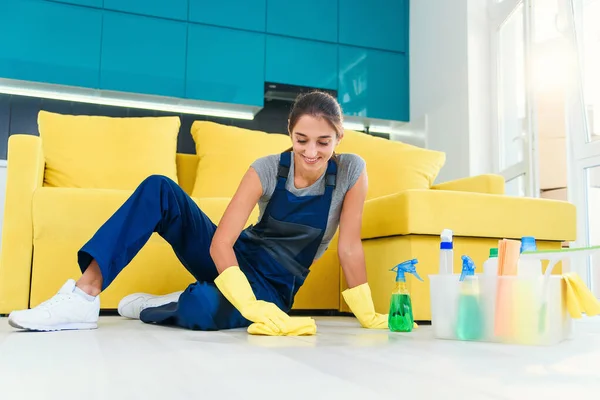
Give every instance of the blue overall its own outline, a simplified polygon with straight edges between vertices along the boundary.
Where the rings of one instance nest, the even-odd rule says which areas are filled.
[[[218,273],[209,251],[216,227],[189,196],[174,182],[166,177],[155,175],[144,180],[127,200],[78,252],[78,263],[83,273],[93,259],[97,261],[103,277],[103,290],[107,288],[146,243],[154,231],[170,244],[179,260],[197,281],[187,287],[180,297],[179,301],[143,310],[140,317],[143,322],[177,326],[197,330],[215,330],[248,327],[252,322],[245,319],[220,292],[214,283]],[[325,233],[332,196],[336,181],[337,166],[335,161],[330,160],[326,171],[324,195],[296,196],[285,189],[292,153],[285,152],[281,154],[276,187],[260,222],[243,230],[233,248],[240,268],[248,279],[257,299],[272,302],[286,312],[291,309],[296,293],[305,281]]]

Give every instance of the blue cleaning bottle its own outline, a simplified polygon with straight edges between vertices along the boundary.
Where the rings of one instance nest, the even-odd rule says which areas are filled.
[[[411,332],[413,328],[414,322],[410,294],[406,285],[405,273],[411,273],[416,276],[419,280],[423,281],[416,271],[415,265],[419,262],[416,258],[399,264],[390,270],[396,272],[396,284],[391,297],[388,319],[388,325],[390,330],[396,332]]]
[[[483,338],[484,332],[484,323],[483,312],[479,298],[479,287],[477,278],[474,275],[475,265],[470,257],[463,255],[462,257],[463,265],[460,280],[456,332],[457,337],[462,340],[479,340]]]

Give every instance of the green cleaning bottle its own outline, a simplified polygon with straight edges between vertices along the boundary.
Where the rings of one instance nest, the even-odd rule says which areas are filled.
[[[483,311],[479,300],[480,291],[477,277],[474,277],[475,265],[470,257],[463,255],[462,258],[463,264],[460,282],[457,317],[456,334],[460,340],[479,340],[483,338],[484,334],[484,322]]]
[[[396,284],[392,293],[388,318],[388,325],[390,330],[396,332],[412,332],[414,321],[410,294],[406,285],[405,273],[413,273],[419,280],[423,281],[417,273],[415,265],[419,262],[416,258],[399,264],[390,271],[396,271]]]

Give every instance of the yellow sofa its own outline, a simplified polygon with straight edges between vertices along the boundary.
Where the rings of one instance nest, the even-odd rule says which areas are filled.
[[[258,156],[285,150],[290,145],[287,135],[268,134],[206,122],[195,122],[192,131],[196,145],[196,155],[176,154],[173,138],[179,126],[176,122],[155,119],[157,126],[164,123],[165,137],[158,132],[151,143],[140,147],[139,142],[148,136],[140,136],[135,143],[120,131],[123,123],[132,123],[127,132],[134,136],[151,129],[135,130],[136,124],[154,122],[150,119],[106,118],[62,116],[46,113],[39,116],[40,136],[12,135],[9,141],[6,198],[0,260],[0,314],[35,306],[53,295],[67,278],[78,278],[77,251],[132,192],[135,183],[151,170],[146,169],[148,154],[138,156],[136,152],[158,152],[153,168],[177,174],[174,178],[214,222],[218,222],[237,184],[251,161]],[[538,199],[505,197],[503,178],[493,175],[476,176],[436,185],[432,184],[444,162],[444,154],[353,132],[348,130],[337,151],[358,153],[366,160],[369,177],[369,194],[365,206],[362,234],[369,280],[377,312],[387,312],[395,275],[389,270],[404,259],[419,258],[418,270],[425,282],[407,278],[413,294],[415,318],[422,321],[430,319],[428,274],[435,273],[438,266],[440,232],[446,227],[455,230],[455,271],[459,270],[460,255],[469,254],[479,267],[499,239],[534,235],[540,248],[559,248],[562,241],[575,240],[575,207],[569,203]],[[168,244],[155,233],[130,265],[101,296],[102,309],[115,309],[122,296],[139,291],[161,294],[184,289],[193,279],[179,262]],[[294,309],[349,311],[340,293],[346,288],[336,251],[337,234],[325,255],[311,268],[311,273],[295,299]],[[140,176],[127,180],[133,173],[119,163],[126,163]],[[121,153],[120,157],[105,154],[112,147]],[[256,208],[246,224],[254,223],[258,215]],[[100,151],[78,156],[83,148]]]

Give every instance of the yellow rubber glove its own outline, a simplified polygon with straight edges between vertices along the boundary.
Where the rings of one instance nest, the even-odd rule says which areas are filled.
[[[365,283],[350,289],[347,289],[342,292],[343,297],[353,313],[359,321],[362,327],[372,329],[388,329],[388,314],[380,314],[375,312],[370,289],[368,283]]]
[[[316,324],[312,318],[298,318],[294,319],[289,316],[273,303],[257,300],[247,279],[243,272],[236,266],[232,266],[223,271],[215,280],[215,284],[220,291],[243,316],[250,321],[255,322],[248,329],[249,333],[253,334],[272,335],[304,335],[316,333]]]

